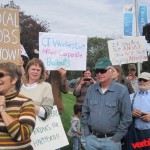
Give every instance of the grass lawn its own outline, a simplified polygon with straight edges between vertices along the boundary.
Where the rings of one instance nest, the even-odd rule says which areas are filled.
[[[63,113],[61,118],[62,122],[64,128],[66,133],[67,133],[67,132],[70,127],[70,119],[73,114],[73,106],[75,103],[76,98],[71,92],[67,94],[62,94],[63,98],[64,105],[65,109],[65,112]],[[62,148],[60,149],[63,150],[72,150],[72,139],[69,137],[68,136],[69,145]]]

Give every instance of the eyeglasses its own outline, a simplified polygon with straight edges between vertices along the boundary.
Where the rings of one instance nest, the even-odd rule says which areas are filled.
[[[131,69],[131,71],[137,71],[135,69]]]
[[[9,74],[5,74],[7,73],[0,72],[0,78],[2,78],[8,75],[11,75]]]
[[[146,82],[150,81],[142,78],[139,78],[138,80],[139,82],[144,81],[142,82]]]
[[[97,74],[101,73],[102,74],[106,73],[108,69],[96,69],[95,72]]]

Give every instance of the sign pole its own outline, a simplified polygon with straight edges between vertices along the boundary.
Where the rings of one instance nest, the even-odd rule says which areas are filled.
[[[138,0],[135,0],[135,14],[136,28],[136,36],[139,36],[139,32],[138,21]],[[137,73],[139,77],[139,75],[141,70],[141,66],[140,62],[137,63],[137,68],[138,72]]]

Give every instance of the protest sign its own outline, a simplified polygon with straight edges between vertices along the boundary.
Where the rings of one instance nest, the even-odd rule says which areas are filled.
[[[34,150],[53,150],[57,149],[61,147],[63,147],[69,144],[61,121],[57,107],[58,106],[54,106],[52,112],[51,116],[44,121],[37,117],[36,120],[36,125],[34,130],[31,136],[32,144],[32,145],[34,148]]]
[[[67,70],[85,70],[86,68],[87,49],[87,36],[83,36],[67,34],[52,33],[48,33],[40,32],[39,35],[39,57],[44,63],[47,70],[56,70],[60,68],[61,67],[65,68]]]
[[[16,61],[20,56],[20,40],[19,23],[19,10],[15,9],[5,8],[0,8],[0,61],[4,62],[7,61],[16,62]]]
[[[109,55],[113,65],[118,65],[131,63],[135,63],[139,62],[146,61],[148,60],[147,56],[146,41],[144,36],[142,37],[135,37],[127,38],[116,40],[112,40],[108,41],[108,43]]]

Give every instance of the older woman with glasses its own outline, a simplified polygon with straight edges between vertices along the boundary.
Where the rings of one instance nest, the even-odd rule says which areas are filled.
[[[32,100],[20,94],[19,94],[21,83],[21,73],[19,69],[14,63],[8,62],[3,62],[5,63],[0,63],[0,149],[11,150],[17,150],[15,149],[24,150],[33,150],[32,146],[30,144],[31,140],[30,137],[33,130],[35,126],[35,115],[34,106]]]

